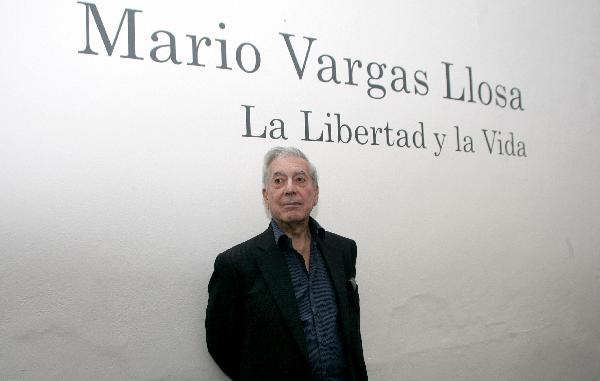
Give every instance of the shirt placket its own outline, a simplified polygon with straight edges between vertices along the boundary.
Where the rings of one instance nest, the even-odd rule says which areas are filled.
[[[326,349],[323,344],[324,342],[324,333],[322,329],[322,323],[318,304],[315,298],[314,291],[317,271],[320,265],[318,256],[316,254],[316,242],[312,241],[311,244],[309,268],[308,275],[309,289],[309,293],[311,308],[312,313],[313,311],[313,324],[317,341],[319,356],[319,371],[321,379],[325,379],[327,374],[325,365],[322,361],[326,356]]]

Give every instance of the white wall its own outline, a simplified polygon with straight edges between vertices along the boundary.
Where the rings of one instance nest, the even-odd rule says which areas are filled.
[[[600,112],[600,8],[596,1],[480,1],[278,2],[95,1],[111,40],[125,8],[143,10],[136,15],[136,50],[143,60],[127,59],[127,29],[124,25],[113,55],[108,57],[91,18],[90,44],[99,55],[79,54],[85,47],[85,5],[73,1],[0,3],[0,102],[0,380],[224,380],[205,349],[203,320],[213,259],[219,252],[261,231],[268,223],[260,201],[260,163],[265,150],[274,145],[296,145],[306,152],[321,172],[321,200],[316,216],[323,226],[358,240],[363,334],[368,371],[372,380],[600,380],[600,334],[600,189],[598,152]],[[357,87],[319,82],[317,56],[326,53],[336,58],[344,69],[343,57],[403,66],[407,71],[426,70],[429,89],[427,96],[389,92],[380,101],[368,97],[365,68],[356,74]],[[315,128],[322,128],[326,113],[340,113],[347,124],[414,130],[423,122],[427,149],[300,141],[303,129],[301,110],[311,110]],[[521,89],[523,111],[445,99],[444,62],[452,62],[457,88],[467,86],[465,66],[472,67],[474,79]],[[278,117],[286,122],[288,141],[244,137],[244,104],[252,105],[255,127]],[[496,130],[525,143],[527,158],[488,153],[481,129]],[[159,29],[174,33],[181,65],[153,62],[149,50],[167,40],[151,41],[150,35]],[[305,51],[301,36],[315,37],[303,79],[299,81],[280,32],[295,34],[298,52]],[[235,47],[250,41],[261,53],[261,67],[249,75],[235,67]],[[205,67],[192,66],[188,34],[211,37],[213,45],[200,53]],[[454,125],[473,138],[475,153],[455,152]],[[216,38],[227,40],[230,70],[215,69],[220,57]],[[448,143],[437,158],[433,132],[448,133]]]

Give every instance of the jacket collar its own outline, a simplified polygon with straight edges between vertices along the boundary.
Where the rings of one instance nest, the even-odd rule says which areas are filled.
[[[312,237],[315,239],[318,237],[325,238],[325,230],[316,220],[309,216],[309,229]],[[283,236],[288,237],[283,230],[279,227],[274,219],[272,219],[269,226],[272,230],[274,236],[275,242],[279,245],[281,245],[281,240]]]

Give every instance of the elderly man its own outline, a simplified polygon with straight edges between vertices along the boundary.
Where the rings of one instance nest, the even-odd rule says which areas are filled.
[[[325,230],[309,215],[318,201],[319,191],[316,169],[301,151],[292,147],[275,147],[264,156],[262,197],[272,217],[270,224],[263,233],[220,254],[216,259],[213,273],[208,286],[209,298],[206,314],[206,339],[209,352],[222,370],[233,380],[266,381],[362,381],[367,380],[360,333],[359,298],[355,276],[356,242]]]

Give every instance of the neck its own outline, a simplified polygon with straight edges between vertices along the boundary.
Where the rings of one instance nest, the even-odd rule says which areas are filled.
[[[288,223],[274,219],[274,220],[279,228],[284,231],[285,234],[293,240],[305,239],[310,237],[309,223],[308,219],[304,221]]]

